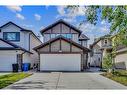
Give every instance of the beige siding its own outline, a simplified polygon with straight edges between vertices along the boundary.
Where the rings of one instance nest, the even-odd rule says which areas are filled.
[[[51,52],[58,52],[60,49],[60,40],[56,41],[51,44]]]
[[[75,47],[77,46],[72,46],[72,52],[82,52],[84,50],[80,50],[82,49]]]
[[[78,35],[78,32],[74,31],[76,30],[71,29],[71,33],[77,33]]]
[[[62,51],[66,52],[70,52],[70,43],[67,42],[62,40],[61,43],[62,47],[61,45],[62,49]]]
[[[127,69],[127,53],[124,53],[116,55],[115,60],[115,61],[116,65],[115,63],[116,68],[118,68]]]
[[[0,40],[0,47],[12,47],[12,46]]]
[[[49,45],[48,45],[44,47],[40,49],[39,48],[39,52],[49,52]]]
[[[52,33],[60,33],[60,24],[56,25],[56,26],[52,28]]]
[[[41,44],[41,42],[36,38],[35,37],[32,33],[30,36],[30,50],[33,54],[30,55],[31,63],[32,66],[34,63],[38,63],[39,57],[37,52],[33,50],[33,48]],[[28,56],[28,55],[27,54],[27,56]]]
[[[70,33],[70,28],[67,26],[63,24],[62,25],[62,33]]]

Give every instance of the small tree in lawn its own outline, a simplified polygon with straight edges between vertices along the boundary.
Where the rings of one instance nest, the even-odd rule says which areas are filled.
[[[109,53],[107,53],[103,59],[103,62],[102,67],[107,70],[108,73],[112,73],[111,72],[113,68],[112,59],[112,55]]]

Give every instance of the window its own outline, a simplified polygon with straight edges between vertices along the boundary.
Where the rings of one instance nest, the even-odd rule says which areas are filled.
[[[20,41],[20,32],[4,32],[3,34],[3,38],[4,40],[15,41]]]
[[[55,38],[57,36],[55,34],[51,34],[51,38]]]
[[[61,34],[62,36],[66,38],[68,36],[65,34]]]
[[[80,45],[81,43],[82,45],[81,41],[78,41]]]
[[[107,39],[104,40],[105,45],[107,45]]]
[[[56,36],[59,36],[61,34],[56,34]]]
[[[71,34],[67,34],[67,38],[71,39],[72,37],[72,35]]]

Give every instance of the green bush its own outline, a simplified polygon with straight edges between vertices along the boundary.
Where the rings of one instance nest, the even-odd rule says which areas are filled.
[[[104,56],[103,61],[102,68],[108,70],[106,71],[112,70],[113,65],[112,62],[112,55],[109,53],[107,53],[105,57]]]

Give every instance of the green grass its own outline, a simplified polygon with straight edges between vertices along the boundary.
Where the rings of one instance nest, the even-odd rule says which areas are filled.
[[[1,75],[0,78],[0,89],[5,87],[13,83],[18,81],[31,75],[33,74],[25,73],[11,73],[13,74]]]
[[[111,73],[103,73],[102,75],[117,82],[122,84],[126,86],[127,86],[127,71],[125,70],[118,70],[116,71],[115,71]]]

